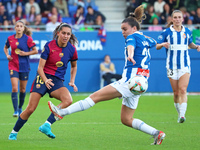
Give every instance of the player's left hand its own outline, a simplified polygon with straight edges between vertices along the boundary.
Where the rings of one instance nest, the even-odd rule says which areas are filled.
[[[78,90],[77,86],[73,83],[69,82],[69,86],[73,87],[74,91],[75,92],[79,91]]]
[[[128,58],[127,56],[128,61],[132,62],[134,66],[136,63],[136,62],[133,58],[128,56]]]

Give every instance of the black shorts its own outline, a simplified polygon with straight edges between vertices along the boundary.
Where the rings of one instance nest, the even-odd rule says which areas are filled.
[[[29,72],[18,72],[14,70],[9,70],[10,78],[17,77],[15,78],[19,78],[19,80],[24,80],[24,81],[28,80],[29,76]]]
[[[51,89],[48,89],[42,79],[39,74],[37,74],[32,84],[32,86],[30,92],[35,92],[41,94],[43,96],[47,93],[49,93],[50,96],[50,93],[62,87],[66,87],[64,85],[63,80],[62,80],[59,78],[55,76],[47,74],[45,74],[48,79],[52,79],[52,83],[54,83],[54,87],[53,85]]]

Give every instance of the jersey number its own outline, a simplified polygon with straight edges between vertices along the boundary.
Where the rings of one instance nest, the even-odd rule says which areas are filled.
[[[41,77],[38,75],[37,78],[36,83],[44,84],[44,83]]]
[[[148,65],[145,65],[146,59],[147,61],[148,56],[150,56],[149,51],[149,49],[145,48],[144,48],[142,52],[143,53],[141,54],[146,56],[142,59],[141,64],[142,68],[148,68]]]

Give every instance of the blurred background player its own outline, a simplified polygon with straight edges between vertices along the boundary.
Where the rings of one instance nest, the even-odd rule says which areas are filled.
[[[37,74],[31,88],[31,92],[28,105],[26,109],[22,112],[17,121],[10,135],[9,136],[9,140],[17,140],[17,135],[19,131],[27,121],[28,119],[35,110],[42,96],[49,92],[49,96],[61,101],[60,105],[58,105],[62,108],[69,106],[72,102],[72,98],[70,93],[63,83],[64,79],[64,76],[66,72],[68,62],[72,63],[71,64],[71,69],[70,73],[71,77],[68,85],[73,87],[75,92],[79,90],[74,83],[77,70],[77,60],[78,58],[76,49],[73,45],[77,43],[76,37],[72,33],[72,27],[65,23],[61,23],[53,32],[53,40],[46,43],[42,52],[38,67]],[[39,131],[45,134],[51,138],[55,138],[55,135],[51,131],[51,125],[56,121],[52,112],[47,121],[43,125],[39,127]]]
[[[14,109],[14,113],[13,116],[16,117],[21,114],[22,110],[22,106],[23,106],[26,93],[26,87],[29,75],[30,68],[29,59],[29,55],[33,55],[38,53],[36,46],[31,37],[31,32],[20,19],[19,21],[17,21],[15,25],[15,29],[16,33],[15,34],[8,37],[6,43],[4,47],[4,51],[6,56],[9,61],[8,68],[9,66],[9,71],[12,87],[12,92],[11,96]],[[19,88],[20,86],[19,105],[18,104],[18,82],[20,83]],[[9,54],[9,47],[11,47],[11,54]]]
[[[200,46],[195,45],[192,41],[193,41],[192,35],[190,30],[182,25],[183,19],[183,15],[181,11],[179,10],[174,10],[172,13],[172,21],[168,24],[168,28],[161,33],[162,34],[158,36],[158,43],[156,47],[158,50],[165,46],[167,53],[166,63],[167,73],[167,78],[168,76],[173,91],[174,97],[174,105],[178,113],[178,123],[182,123],[186,120],[185,115],[187,108],[187,89],[189,82],[191,72],[190,65],[190,58],[188,52],[188,46],[193,49],[197,49],[197,51],[200,51]]]
[[[140,28],[140,24],[145,17],[144,9],[142,5],[135,9],[134,13],[131,13],[129,17],[123,20],[121,25],[122,33],[125,39],[125,64],[123,72],[122,79],[111,84],[106,86],[103,88],[95,92],[88,97],[84,100],[81,100],[73,104],[66,108],[61,109],[53,105],[50,101],[48,102],[50,109],[54,114],[58,121],[66,115],[85,110],[93,106],[98,102],[110,100],[118,97],[122,97],[123,99],[121,111],[121,120],[123,124],[129,127],[136,129],[153,136],[154,140],[154,144],[161,144],[165,136],[165,133],[154,128],[148,125],[142,121],[136,118],[132,118],[135,111],[137,107],[140,95],[135,95],[129,90],[127,81],[132,77],[138,75],[142,75],[147,78],[149,77],[150,61],[149,48],[153,47],[157,44],[154,39],[146,37],[139,32]]]
[[[114,63],[112,63],[109,55],[105,55],[104,60],[100,65],[100,71],[102,78],[107,82],[105,83],[109,84],[111,83],[111,79],[115,79],[117,80],[121,79],[122,76],[120,74],[116,74],[115,66]]]

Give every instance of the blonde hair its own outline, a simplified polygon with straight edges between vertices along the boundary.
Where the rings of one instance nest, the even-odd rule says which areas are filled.
[[[144,7],[145,6],[141,5],[137,7],[133,13],[132,11],[129,15],[129,17],[128,17],[122,21],[122,23],[126,23],[127,22],[131,27],[136,26],[137,30],[140,30],[140,25],[142,22],[142,21],[146,19],[146,15],[144,13]]]
[[[21,23],[24,25],[24,29],[23,34],[25,34],[29,36],[32,36],[32,32],[31,31],[25,24],[22,20],[18,20],[15,24],[16,27],[16,24],[20,22]]]

